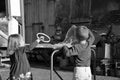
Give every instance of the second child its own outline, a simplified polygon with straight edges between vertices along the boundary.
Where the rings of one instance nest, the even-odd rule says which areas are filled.
[[[31,50],[38,44],[39,44],[40,40],[38,39],[34,42],[28,46],[25,46],[25,43],[21,35],[19,34],[13,34],[9,36],[8,39],[8,45],[7,52],[10,57],[11,66],[10,69],[10,74],[9,79],[12,80],[33,80],[32,75],[31,68],[30,70],[30,65],[27,58],[26,53],[27,52]]]

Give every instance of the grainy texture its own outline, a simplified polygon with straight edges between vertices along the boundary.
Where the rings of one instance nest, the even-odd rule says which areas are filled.
[[[35,80],[50,80],[50,71],[49,70],[50,68],[42,66],[34,66],[33,68],[32,66],[33,78]],[[59,70],[58,71],[58,72],[64,80],[72,80],[72,75],[73,75],[71,71],[65,71],[61,70],[63,71]],[[6,80],[8,78],[9,74],[9,68],[5,69],[7,68],[1,68],[0,71],[1,77],[2,75],[2,80]],[[120,78],[107,76],[98,76],[97,74],[96,79],[97,80],[120,80]],[[54,72],[54,78],[53,76],[54,80],[60,80],[56,74]]]

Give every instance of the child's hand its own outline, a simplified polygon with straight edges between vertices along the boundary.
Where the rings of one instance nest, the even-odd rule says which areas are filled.
[[[73,42],[71,38],[69,43],[65,43],[63,44],[69,48],[72,47],[72,42]]]
[[[36,35],[39,40],[40,38],[40,41],[47,43],[48,43],[52,40],[51,39],[47,34],[43,33],[37,33]]]
[[[65,46],[67,46],[69,48],[73,46],[69,43],[65,44]]]
[[[39,37],[36,41],[39,43],[40,41]]]

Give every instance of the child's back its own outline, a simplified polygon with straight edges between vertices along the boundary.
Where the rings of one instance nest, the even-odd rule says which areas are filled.
[[[69,48],[66,46],[63,47],[63,52],[64,50],[65,55],[71,57],[69,56],[74,56],[74,73],[73,80],[91,80],[91,71],[90,67],[91,55],[91,47],[94,41],[94,37],[91,31],[85,26],[78,26],[73,30],[76,30],[72,32],[76,32],[76,34],[72,36],[76,37],[73,39],[76,39],[71,41],[73,41],[72,46],[73,47]]]

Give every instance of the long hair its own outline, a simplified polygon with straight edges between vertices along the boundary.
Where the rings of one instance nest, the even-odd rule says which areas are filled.
[[[21,35],[19,34],[13,34],[9,36],[8,39],[7,53],[8,54],[13,54],[15,50],[22,46],[24,46],[24,41]]]
[[[73,45],[76,44],[80,43],[80,41],[87,40],[89,36],[89,28],[88,30],[87,25],[83,25],[75,26],[77,25],[72,25],[70,29],[69,29],[67,33],[64,41],[62,42],[69,43],[72,39],[72,43]]]

